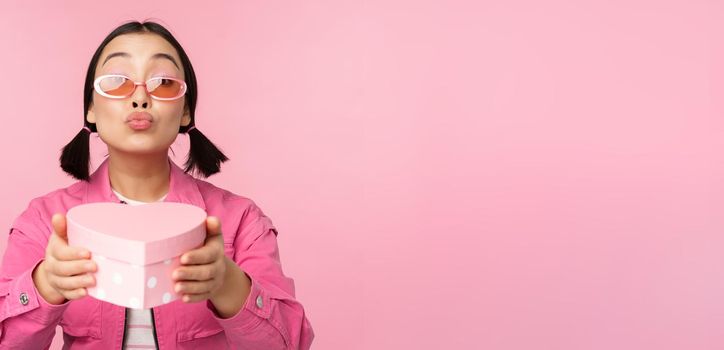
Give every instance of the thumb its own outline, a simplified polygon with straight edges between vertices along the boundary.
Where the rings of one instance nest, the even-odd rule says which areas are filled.
[[[207,238],[222,234],[221,233],[221,224],[218,218],[213,216],[209,216],[206,220],[206,230]]]
[[[65,215],[58,213],[53,215],[51,222],[52,222],[53,231],[61,238],[67,243],[67,225]]]

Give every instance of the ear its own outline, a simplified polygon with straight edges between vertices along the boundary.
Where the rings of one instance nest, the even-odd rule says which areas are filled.
[[[190,112],[188,108],[186,106],[184,109],[184,114],[182,115],[181,122],[181,126],[187,126],[190,124],[191,120]]]
[[[90,123],[96,123],[96,119],[95,114],[93,108],[93,104],[91,103],[88,110],[86,117],[86,120]]]

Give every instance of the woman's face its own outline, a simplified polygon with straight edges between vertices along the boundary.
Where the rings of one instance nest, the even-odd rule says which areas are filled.
[[[139,85],[130,97],[119,99],[113,99],[102,96],[95,91],[87,116],[88,122],[96,124],[97,131],[102,141],[108,145],[109,153],[116,151],[141,154],[166,153],[178,135],[179,127],[190,124],[190,116],[185,108],[185,96],[175,100],[163,101],[152,99],[143,86]],[[146,82],[149,78],[163,76],[185,80],[179,56],[173,46],[160,36],[150,33],[120,35],[109,42],[102,52],[96,68],[94,79],[102,75],[111,74],[119,74],[127,76],[137,82]],[[139,112],[148,113],[151,120],[149,128],[132,127],[135,123],[127,121],[130,115]]]

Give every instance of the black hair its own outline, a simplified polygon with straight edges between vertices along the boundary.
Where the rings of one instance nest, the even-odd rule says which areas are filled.
[[[89,133],[97,131],[95,123],[89,123],[86,118],[90,106],[93,100],[94,89],[93,84],[97,64],[103,50],[111,40],[121,35],[139,33],[152,33],[160,36],[172,45],[176,50],[180,58],[184,73],[187,90],[185,94],[185,108],[188,108],[191,120],[188,126],[180,126],[179,133],[188,133],[190,140],[190,148],[185,165],[185,172],[194,172],[204,177],[210,176],[220,171],[220,164],[228,159],[216,146],[195,127],[195,110],[197,99],[197,83],[195,74],[189,58],[179,43],[167,29],[160,24],[150,21],[139,22],[133,21],[121,25],[108,34],[97,49],[91,59],[86,76],[84,90],[84,128],[63,148],[60,158],[61,168],[67,173],[77,179],[86,181],[90,180],[89,173],[90,160],[89,147]]]

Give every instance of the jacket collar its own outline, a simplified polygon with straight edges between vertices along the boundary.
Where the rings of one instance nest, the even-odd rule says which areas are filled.
[[[170,172],[170,179],[169,192],[164,201],[167,202],[176,202],[194,205],[202,209],[206,210],[206,206],[197,184],[196,179],[186,173],[169,158]],[[113,192],[110,184],[108,159],[106,158],[99,166],[95,172],[91,175],[87,185],[83,203],[106,202],[115,202],[120,203],[120,200]]]

